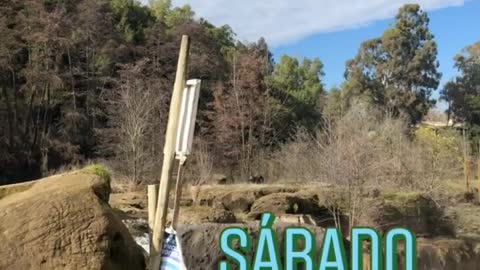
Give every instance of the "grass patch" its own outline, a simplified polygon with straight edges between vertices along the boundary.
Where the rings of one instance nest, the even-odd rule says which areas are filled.
[[[384,195],[384,199],[387,204],[396,208],[397,211],[402,215],[397,218],[406,217],[417,216],[420,218],[435,218],[439,211],[437,207],[433,201],[420,192],[398,192],[396,193],[389,193]]]
[[[100,164],[92,164],[85,167],[80,171],[84,172],[94,174],[109,182],[110,182],[111,178],[110,174],[105,166],[104,166]]]
[[[411,202],[419,199],[423,197],[425,195],[421,192],[393,192],[391,193],[387,193],[383,196],[386,201],[399,206],[404,205]]]

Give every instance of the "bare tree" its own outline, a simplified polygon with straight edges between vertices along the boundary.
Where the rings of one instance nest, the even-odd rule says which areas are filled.
[[[239,55],[235,54],[232,61],[232,74],[229,82],[225,84],[217,84],[214,88],[213,94],[214,98],[210,105],[215,113],[210,116],[214,126],[216,153],[219,158],[218,163],[230,168],[239,168],[238,172],[242,179],[246,179],[252,174],[255,157],[261,146],[261,139],[265,131],[265,110],[267,109],[266,90],[264,82],[264,72],[262,62],[262,58],[258,56],[256,51],[253,49]]]
[[[405,120],[395,118],[361,104],[355,104],[341,119],[334,123],[328,124],[314,137],[304,132],[297,134],[293,141],[283,146],[281,150],[274,155],[280,173],[295,181],[320,181],[342,187],[342,209],[349,217],[349,227],[355,226],[364,212],[366,195],[375,188],[414,190],[426,191],[434,195],[441,181],[450,179],[461,171],[460,161],[461,157],[458,136],[446,134],[438,134],[434,131],[425,132],[421,129],[417,129],[414,141],[409,134],[409,128]],[[339,200],[333,196],[331,203],[335,208]]]
[[[116,82],[117,88],[111,93],[110,106],[110,113],[109,117],[111,129],[107,136],[114,136],[112,141],[108,145],[115,155],[116,165],[117,169],[129,177],[132,183],[137,184],[150,178],[153,177],[154,169],[160,161],[158,154],[158,149],[161,144],[155,137],[157,133],[158,125],[162,122],[158,119],[164,119],[165,113],[162,102],[165,98],[156,82],[150,80],[144,72],[143,68],[146,64],[146,60],[133,65],[124,66],[120,74],[120,79]]]

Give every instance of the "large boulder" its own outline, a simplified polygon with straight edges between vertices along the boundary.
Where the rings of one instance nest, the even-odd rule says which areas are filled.
[[[278,216],[282,216],[286,214],[306,214],[315,217],[330,217],[328,209],[319,205],[318,198],[316,195],[307,195],[300,193],[274,193],[262,197],[255,201],[250,210],[248,217],[252,219],[259,220],[263,212],[270,212]]]
[[[15,186],[13,191],[10,187],[1,187],[2,193],[7,195],[0,199],[0,269],[121,269],[145,269],[145,262],[141,250],[136,244],[120,220],[116,218],[108,203],[110,189],[109,176],[94,168],[93,170],[76,172],[54,176],[30,183],[22,188]]]
[[[219,224],[183,225],[178,230],[178,234],[181,242],[183,255],[186,263],[187,269],[204,270],[218,269],[219,262],[226,259],[219,246],[221,232],[228,227],[243,227],[248,233],[252,240],[252,251],[256,250],[257,241],[259,234],[260,226],[258,222],[250,222],[246,224],[233,224],[227,225],[223,224]],[[280,256],[283,256],[284,250],[283,238],[285,229],[291,226],[291,224],[275,222],[273,227],[276,232],[280,252]],[[324,233],[324,229],[312,226],[305,226],[316,236],[316,246],[321,247]],[[251,252],[247,256],[252,262],[255,253]],[[319,250],[317,250],[316,257],[319,255]]]
[[[260,227],[258,222],[250,222],[246,224],[216,224],[184,225],[180,226],[178,232],[187,269],[209,270],[218,269],[219,262],[227,259],[220,249],[220,243],[219,238],[223,230],[232,226],[244,228],[248,233],[252,240],[252,252],[245,255],[252,261],[256,250],[257,241]],[[477,270],[480,263],[480,239],[448,238],[439,238],[433,239],[417,238],[417,246],[418,270]],[[276,231],[280,256],[284,255],[283,231],[292,225],[276,221],[273,227]],[[324,234],[324,230],[319,227],[303,225],[311,231],[315,237],[316,241],[316,248],[315,261],[318,262],[320,250]],[[400,265],[397,269],[405,269],[403,264],[405,255],[402,245],[398,251]],[[346,254],[349,254],[349,245],[348,241],[344,240],[344,246],[346,250]],[[369,262],[369,256],[366,252],[363,256],[365,261]],[[366,263],[364,269],[370,269]]]
[[[227,210],[209,207],[207,206],[192,206],[188,207],[181,207],[179,214],[179,224],[190,224],[213,223],[222,223],[227,224],[236,222],[236,218],[234,214]],[[167,217],[167,222],[169,225],[173,217],[173,211],[171,211]]]
[[[210,206],[223,209],[237,213],[239,212],[247,213],[257,199],[270,194],[283,192],[288,193],[294,193],[301,189],[297,186],[271,185],[234,184],[236,185],[218,185],[202,186],[199,192],[199,201],[201,205]]]

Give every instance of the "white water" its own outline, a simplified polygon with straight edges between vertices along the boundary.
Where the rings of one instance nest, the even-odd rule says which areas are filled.
[[[135,242],[140,246],[148,253],[149,253],[149,237],[148,233],[144,233],[143,235],[134,237]]]

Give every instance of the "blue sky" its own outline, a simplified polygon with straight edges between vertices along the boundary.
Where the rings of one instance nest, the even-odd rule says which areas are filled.
[[[456,73],[453,67],[453,57],[464,47],[480,40],[480,0],[172,0],[174,6],[187,4],[191,5],[197,16],[206,18],[217,26],[226,24],[230,25],[236,33],[239,40],[244,41],[256,41],[260,37],[265,37],[277,59],[283,54],[299,57],[319,57],[324,64],[325,77],[323,79],[325,85],[328,89],[335,85],[339,86],[343,80],[343,74],[346,61],[355,55],[362,41],[379,36],[389,25],[393,23],[393,19],[399,8],[406,3],[418,3],[430,15],[430,28],[435,36],[438,46],[440,69],[443,75],[440,87]],[[433,96],[438,97],[438,90]],[[145,3],[149,0],[140,0]],[[440,108],[445,107],[440,103]]]
[[[328,89],[335,85],[340,85],[343,80],[343,72],[345,68],[345,61],[353,57],[356,53],[362,41],[372,38],[380,36],[386,28],[393,23],[393,18],[374,22],[367,25],[347,30],[312,35],[294,43],[273,48],[276,59],[282,54],[286,54],[302,58],[305,57],[319,57],[325,65],[325,73],[324,82]],[[480,0],[467,1],[464,5],[445,8],[429,12],[430,22],[430,28],[434,35],[437,42],[438,50],[438,59],[440,63],[440,70],[443,74],[441,86],[457,73],[453,66],[453,57],[462,49],[466,46],[480,40]],[[435,97],[439,94],[435,92]]]

